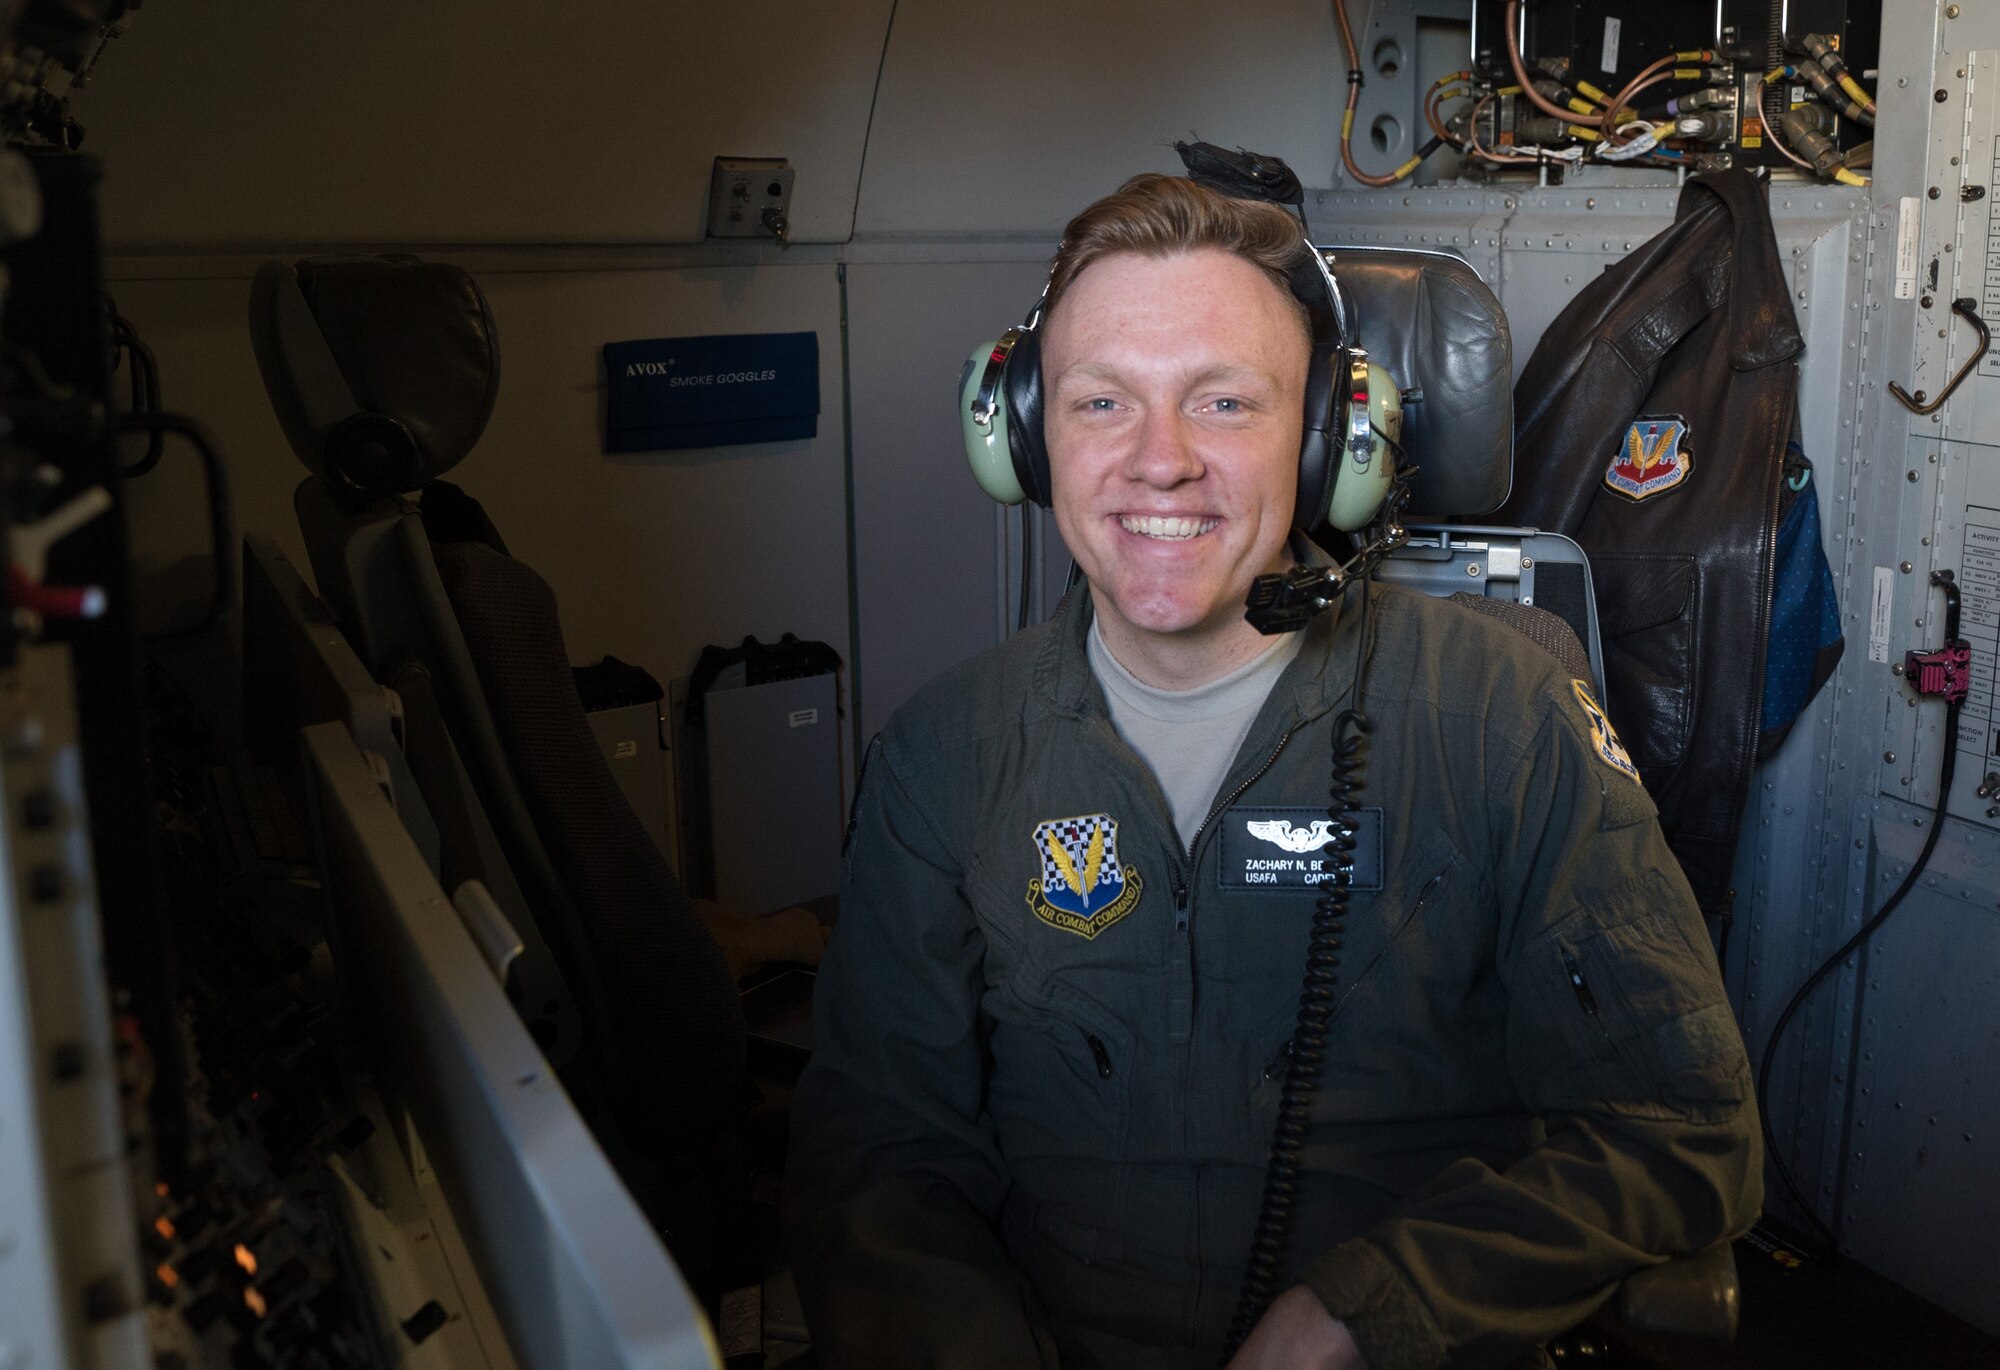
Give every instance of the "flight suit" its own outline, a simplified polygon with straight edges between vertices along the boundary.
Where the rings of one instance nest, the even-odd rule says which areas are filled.
[[[1191,850],[1182,846],[1153,775],[1115,733],[1086,658],[1088,592],[1073,592],[1051,621],[940,677],[904,707],[871,747],[854,813],[839,921],[816,987],[815,1051],[794,1100],[787,1219],[795,1272],[821,1362],[828,1366],[1214,1366],[1235,1301],[1255,1222],[1316,894],[1280,863],[1310,847],[1327,802],[1334,724],[1351,699],[1364,617],[1370,653],[1360,703],[1370,721],[1361,794],[1380,853],[1350,901],[1328,1044],[1281,1289],[1303,1279],[1351,1329],[1372,1370],[1503,1365],[1586,1315],[1624,1274],[1745,1230],[1760,1208],[1761,1158],[1747,1060],[1697,911],[1628,760],[1582,685],[1517,632],[1445,602],[1383,584],[1318,621],[1260,712]]]

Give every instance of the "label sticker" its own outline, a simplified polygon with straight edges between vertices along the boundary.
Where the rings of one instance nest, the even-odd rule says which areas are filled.
[[[1896,247],[1894,297],[1898,299],[1913,299],[1917,293],[1918,257],[1921,216],[1920,200],[1915,196],[1905,196],[1899,201]]]
[[[1872,662],[1887,663],[1889,659],[1889,646],[1894,594],[1894,573],[1887,566],[1876,566],[1874,570],[1874,583],[1870,617],[1868,659]]]
[[[1292,807],[1250,806],[1232,808],[1224,815],[1217,879],[1223,889],[1268,890],[1296,893],[1302,889],[1315,889],[1326,874],[1326,848],[1334,842],[1337,830],[1324,805]],[[1357,810],[1351,889],[1371,892],[1382,888],[1382,809],[1375,807]]]
[[[793,728],[816,725],[819,717],[818,710],[814,708],[792,711],[788,716],[789,726]]]
[[[621,740],[614,743],[613,759],[624,759],[636,757],[638,753],[636,740]]]
[[[1604,33],[1601,58],[1601,69],[1606,73],[1615,74],[1618,69],[1618,63],[1622,22],[1618,17],[1607,17],[1604,22]]]

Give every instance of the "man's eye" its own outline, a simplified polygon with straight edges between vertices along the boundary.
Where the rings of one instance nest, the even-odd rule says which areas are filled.
[[[1221,413],[1242,413],[1245,407],[1243,400],[1231,397],[1223,397],[1210,402],[1210,408]]]
[[[1086,401],[1086,408],[1093,412],[1109,412],[1116,409],[1116,401],[1103,397],[1095,397]]]

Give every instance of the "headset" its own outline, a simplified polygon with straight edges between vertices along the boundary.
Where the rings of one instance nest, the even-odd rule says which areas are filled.
[[[1293,526],[1305,534],[1324,523],[1349,534],[1366,528],[1382,510],[1396,481],[1395,453],[1402,421],[1401,397],[1393,378],[1355,343],[1347,309],[1326,254],[1312,244],[1301,227],[1302,255],[1287,277],[1291,292],[1307,309],[1311,339]],[[1048,294],[1047,285],[1023,323],[973,351],[960,376],[959,401],[963,438],[974,477],[988,496],[1005,505],[1051,505],[1049,459],[1044,430],[1040,347]]]

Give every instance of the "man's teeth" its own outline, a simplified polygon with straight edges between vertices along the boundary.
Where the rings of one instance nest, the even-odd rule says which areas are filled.
[[[1186,540],[1205,534],[1217,526],[1220,520],[1209,518],[1145,516],[1120,516],[1121,527],[1129,533],[1164,540]]]

